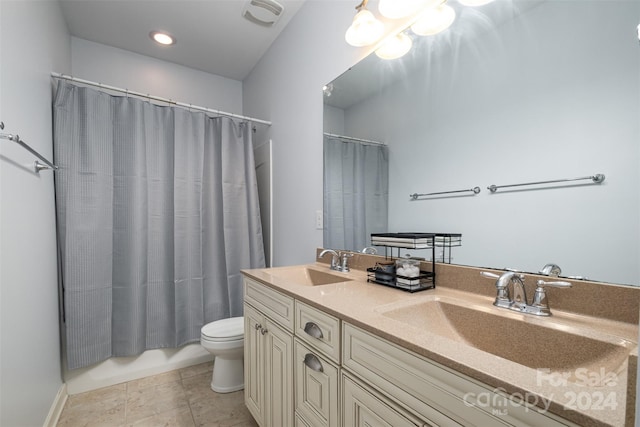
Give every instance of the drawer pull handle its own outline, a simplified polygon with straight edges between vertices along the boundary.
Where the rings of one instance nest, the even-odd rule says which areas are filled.
[[[312,370],[318,372],[323,372],[323,368],[322,364],[318,358],[314,355],[310,353],[306,353],[304,360],[304,364]]]
[[[322,339],[323,335],[322,331],[318,325],[313,322],[307,322],[305,325],[304,329],[305,333],[306,333],[311,336],[318,339]]]

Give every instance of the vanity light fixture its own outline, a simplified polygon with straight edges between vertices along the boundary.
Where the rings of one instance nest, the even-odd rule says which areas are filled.
[[[425,5],[425,0],[380,0],[378,7],[380,14],[391,19],[396,19],[406,17],[413,14]]]
[[[456,16],[455,10],[444,2],[433,8],[426,9],[419,17],[415,23],[411,26],[411,30],[417,35],[426,36],[438,34],[451,26]]]
[[[403,32],[402,32],[386,40],[382,46],[375,51],[376,55],[382,59],[390,60],[402,57],[412,48],[412,41],[410,37]]]
[[[176,44],[176,40],[173,36],[166,32],[162,31],[153,31],[149,33],[150,38],[160,45],[168,46]]]
[[[367,46],[372,44],[379,40],[384,31],[384,26],[366,7],[368,0],[363,0],[356,8],[358,11],[353,20],[345,35],[345,40],[351,45],[356,47]]]

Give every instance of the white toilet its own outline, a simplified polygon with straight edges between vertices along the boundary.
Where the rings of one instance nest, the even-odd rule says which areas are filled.
[[[203,326],[201,330],[201,345],[209,352],[215,356],[212,381],[211,386],[212,390],[219,393],[228,393],[244,389],[243,349],[244,350],[244,317],[235,317],[220,320],[209,323]]]

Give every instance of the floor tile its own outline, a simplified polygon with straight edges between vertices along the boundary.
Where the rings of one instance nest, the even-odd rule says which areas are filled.
[[[178,371],[181,379],[186,379],[198,375],[206,373],[211,377],[213,368],[213,361],[208,362],[181,369]]]
[[[212,391],[210,387],[213,363],[208,362],[197,365],[76,395],[69,396],[57,425],[59,427],[159,427],[258,427],[244,404],[244,391],[220,394]]]
[[[134,423],[143,419],[169,411],[183,409],[189,407],[185,392],[180,381],[171,382],[145,388],[138,391],[129,392],[127,395],[126,420],[127,423]]]
[[[164,373],[143,378],[136,380],[131,381],[127,383],[127,392],[129,393],[145,389],[146,388],[173,382],[180,380],[180,376],[179,371],[175,370]]]
[[[136,421],[132,423],[127,423],[127,426],[132,427],[157,427],[161,426],[168,427],[194,427],[195,425],[191,412],[188,406],[172,410],[171,410]]]
[[[57,425],[61,427],[79,427],[90,426],[113,427],[123,425],[125,421],[126,399],[126,388],[124,384],[113,386],[85,393],[69,396],[61,415]]]

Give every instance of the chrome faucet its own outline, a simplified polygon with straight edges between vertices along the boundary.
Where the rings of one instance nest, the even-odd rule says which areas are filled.
[[[546,282],[542,280],[538,280],[532,304],[528,304],[524,285],[524,275],[520,273],[512,271],[508,271],[500,275],[488,272],[481,272],[481,276],[497,279],[496,284],[497,294],[493,305],[503,308],[534,315],[543,316],[550,316],[551,314],[546,295],[545,287],[549,286],[554,287],[565,288],[572,287],[571,283],[562,281],[554,281]],[[513,292],[513,299],[509,291],[509,284],[512,284]]]
[[[331,249],[324,249],[318,256],[318,258],[321,258],[328,253],[332,255],[330,269],[336,271],[345,272],[345,273],[350,271],[348,264],[348,259],[354,255],[347,252],[337,252]]]
[[[561,273],[562,272],[560,267],[556,264],[552,263],[547,263],[539,272],[539,274],[545,275],[547,276],[558,277]]]

